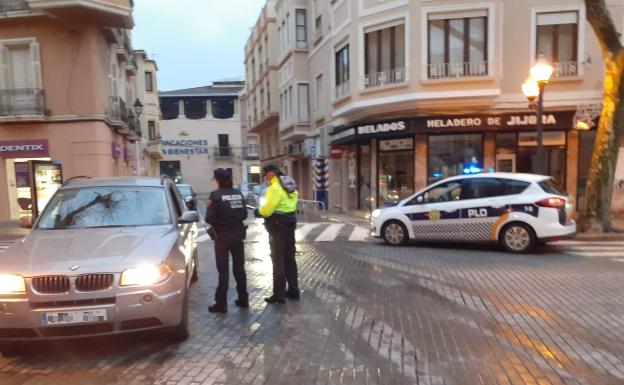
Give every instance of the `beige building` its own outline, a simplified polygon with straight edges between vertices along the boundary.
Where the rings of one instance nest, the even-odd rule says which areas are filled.
[[[244,98],[246,102],[245,115],[246,113],[245,128],[246,140],[250,140],[255,144],[259,140],[260,147],[259,152],[260,164],[274,163],[283,167],[286,158],[280,138],[279,129],[279,93],[277,71],[277,32],[275,6],[275,1],[269,0],[263,8],[251,33],[246,43],[245,48],[246,86],[244,92]]]
[[[134,175],[138,161],[135,143],[140,140],[141,128],[132,108],[138,97],[136,86],[137,67],[134,61],[130,35],[133,25],[131,0],[68,1],[34,0],[13,0],[0,3],[0,172],[0,221],[14,220],[23,215],[30,214],[33,207],[41,209],[58,182],[78,175],[97,176]],[[35,172],[28,169],[30,161],[48,162]]]
[[[587,20],[583,0],[495,0],[491,1],[421,0],[278,0],[275,5],[279,38],[277,55],[280,103],[279,138],[289,146],[292,174],[304,180],[314,174],[309,154],[322,158],[334,154],[330,166],[330,208],[337,211],[368,210],[394,202],[439,179],[464,173],[492,171],[536,172],[536,117],[520,88],[540,53],[555,65],[555,73],[545,92],[544,142],[548,159],[547,170],[581,205],[603,89],[603,66],[598,42]],[[613,18],[621,30],[624,25],[624,0],[608,1]],[[575,122],[581,118],[594,128],[577,131]],[[308,192],[315,187],[309,182],[302,182]]]
[[[218,80],[209,86],[159,92],[162,120],[160,126],[162,138],[161,142],[162,146],[163,158],[160,162],[160,173],[169,175],[177,181],[190,184],[201,198],[207,198],[210,192],[216,188],[212,177],[215,168],[227,168],[232,170],[234,184],[239,185],[243,182],[243,163],[249,154],[243,146],[239,96],[246,84],[242,78]]]

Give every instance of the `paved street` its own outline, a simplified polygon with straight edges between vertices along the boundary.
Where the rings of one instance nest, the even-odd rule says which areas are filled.
[[[450,384],[624,384],[624,242],[562,242],[540,250],[536,255],[513,256],[487,245],[446,245],[418,244],[395,249],[368,238],[366,228],[326,222],[302,224],[298,231],[302,300],[282,306],[266,306],[262,298],[270,293],[271,281],[267,239],[262,226],[255,224],[250,228],[247,255],[251,309],[240,310],[232,305],[227,315],[209,315],[206,308],[213,296],[216,278],[211,243],[203,236],[200,244],[201,277],[192,294],[191,315],[192,338],[180,345],[168,342],[158,335],[112,338],[65,343],[29,344],[23,354],[0,358],[0,384],[22,385],[121,384]],[[230,291],[230,303],[235,299],[235,290]]]

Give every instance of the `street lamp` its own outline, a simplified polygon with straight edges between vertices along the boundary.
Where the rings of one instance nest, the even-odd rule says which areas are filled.
[[[540,174],[546,174],[548,171],[546,166],[547,162],[545,150],[543,144],[543,99],[545,86],[547,85],[554,71],[553,67],[544,55],[540,54],[536,62],[530,70],[530,76],[522,86],[522,91],[529,101],[533,104],[537,97],[535,105],[537,121],[536,124],[537,135],[536,139],[537,145],[537,157],[536,155],[537,165],[535,171]]]
[[[143,110],[143,105],[138,98],[137,98],[133,106],[133,108],[135,115],[137,118],[142,114]]]

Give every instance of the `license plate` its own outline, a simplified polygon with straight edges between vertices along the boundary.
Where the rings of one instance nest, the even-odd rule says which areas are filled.
[[[107,314],[105,309],[95,309],[93,310],[67,311],[68,312],[49,312],[41,314],[41,325],[63,325],[72,324],[89,323],[107,321]]]

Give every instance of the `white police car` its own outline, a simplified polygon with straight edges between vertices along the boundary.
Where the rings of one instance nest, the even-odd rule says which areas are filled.
[[[576,233],[576,224],[571,218],[573,207],[570,200],[550,177],[530,174],[490,173],[453,177],[440,181],[399,202],[397,206],[375,210],[372,214],[372,235],[384,239],[389,245],[401,245],[411,240],[456,241],[498,241],[509,252],[520,253],[529,251],[538,243],[574,237]]]

